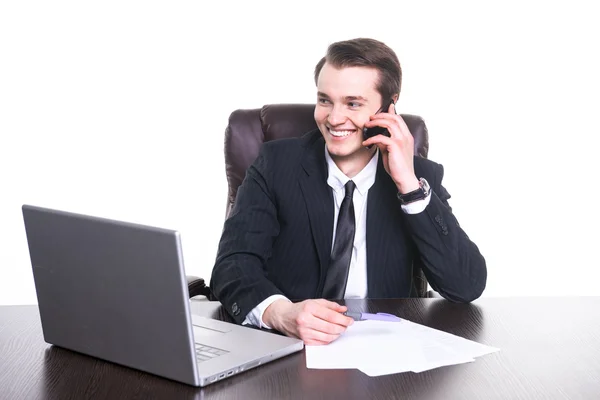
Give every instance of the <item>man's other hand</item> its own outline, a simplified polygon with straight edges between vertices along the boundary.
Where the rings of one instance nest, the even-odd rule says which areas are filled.
[[[337,303],[322,299],[311,299],[296,303],[292,303],[286,300],[278,300],[274,302],[267,308],[263,314],[263,322],[272,328],[288,336],[296,337],[304,341],[305,345],[320,345],[327,344],[337,339],[355,320],[342,314],[347,310],[347,306],[342,306]]]

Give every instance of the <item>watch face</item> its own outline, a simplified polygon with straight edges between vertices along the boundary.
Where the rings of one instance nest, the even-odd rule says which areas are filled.
[[[421,187],[423,188],[425,195],[428,195],[430,191],[430,187],[427,181],[423,178],[420,179]]]

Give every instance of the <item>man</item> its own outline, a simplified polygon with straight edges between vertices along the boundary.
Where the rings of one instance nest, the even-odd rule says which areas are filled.
[[[415,156],[413,138],[402,118],[395,113],[394,105],[400,93],[401,69],[396,55],[386,44],[370,39],[356,39],[332,44],[315,69],[317,100],[314,116],[318,129],[299,138],[277,140],[264,144],[239,189],[233,211],[225,223],[211,280],[211,290],[237,322],[276,330],[301,339],[307,344],[327,344],[339,337],[354,320],[342,314],[347,308],[329,300],[345,298],[397,298],[414,296],[413,266],[422,268],[432,288],[451,301],[469,302],[479,297],[485,288],[487,273],[485,261],[477,247],[461,229],[448,204],[449,194],[442,186],[443,169],[441,165]],[[390,137],[382,134],[363,140],[363,128],[386,127]],[[391,104],[387,110],[379,110],[386,104]]]

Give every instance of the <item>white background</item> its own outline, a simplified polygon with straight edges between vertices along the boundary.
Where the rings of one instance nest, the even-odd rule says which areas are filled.
[[[600,95],[599,27],[594,2],[428,2],[398,1],[376,2],[238,2],[116,1],[88,2],[59,0],[50,2],[8,1],[0,3],[0,304],[33,304],[37,303],[20,207],[26,203],[181,230],[187,273],[209,278],[224,218],[227,188],[223,154],[223,136],[229,114],[237,108],[257,108],[270,103],[314,103],[317,97],[312,75],[314,66],[331,42],[362,36],[378,38],[396,50],[404,69],[404,82],[397,111],[422,115],[430,129],[430,158],[446,166],[445,185],[452,195],[451,204],[460,222],[488,260],[488,284],[483,296],[544,295],[599,295],[597,250],[600,227],[597,178]]]

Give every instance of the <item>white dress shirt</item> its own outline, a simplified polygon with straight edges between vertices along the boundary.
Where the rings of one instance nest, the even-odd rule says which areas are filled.
[[[352,178],[356,186],[353,196],[355,215],[355,234],[349,273],[344,298],[367,298],[367,261],[366,232],[367,200],[369,190],[375,181],[379,154],[379,149],[369,162],[357,175]],[[335,242],[337,220],[342,201],[345,195],[345,185],[350,179],[340,170],[331,157],[325,145],[325,155],[328,167],[328,176],[327,183],[332,189],[334,200],[334,220],[332,244],[332,249]],[[270,329],[262,320],[262,316],[267,307],[279,299],[288,299],[282,295],[273,295],[263,301],[249,312],[243,324],[251,324],[255,326]],[[426,198],[406,205],[401,205],[403,211],[409,214],[415,214],[421,212],[426,208],[430,201],[431,193]]]

